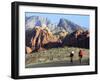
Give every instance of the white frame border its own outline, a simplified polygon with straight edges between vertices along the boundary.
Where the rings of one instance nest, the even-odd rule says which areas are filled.
[[[60,8],[48,7],[32,6],[19,6],[19,74],[20,76],[27,75],[34,75],[49,74],[53,74],[57,73],[55,74],[62,73],[71,73],[80,72],[84,72],[95,71],[95,10],[80,9],[64,8]],[[90,15],[90,49],[91,47],[90,52],[90,65],[88,66],[72,66],[74,67],[70,66],[54,67],[37,68],[26,69],[25,66],[25,12],[38,12],[36,11],[46,13],[57,13],[72,14],[79,14]]]

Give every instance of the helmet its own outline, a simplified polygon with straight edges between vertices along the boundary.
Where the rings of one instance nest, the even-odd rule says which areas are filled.
[[[74,54],[74,51],[70,52]]]

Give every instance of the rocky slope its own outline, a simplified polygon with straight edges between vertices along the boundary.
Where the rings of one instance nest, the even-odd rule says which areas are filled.
[[[51,33],[49,29],[48,28],[48,27],[36,27],[34,28],[30,31],[26,32],[26,51],[27,53],[31,53],[33,51],[37,51],[43,50],[54,47],[58,47],[58,46],[60,43],[59,39],[57,37],[52,34],[52,31]],[[33,50],[31,51],[29,50]]]
[[[78,30],[70,34],[63,39],[63,43],[64,47],[65,45],[69,46],[78,47],[85,48],[89,48],[89,37],[90,39],[89,35],[89,31]]]

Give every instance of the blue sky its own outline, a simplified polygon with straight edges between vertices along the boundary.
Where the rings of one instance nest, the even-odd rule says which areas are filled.
[[[88,15],[80,15],[76,14],[78,15],[74,14],[65,14],[51,13],[53,14],[49,13],[42,13],[34,12],[36,13],[32,12],[26,12],[25,15],[26,17],[35,16],[39,16],[44,17],[51,21],[53,23],[58,23],[60,18],[64,18],[69,20],[83,27],[89,28],[89,22],[90,16]]]

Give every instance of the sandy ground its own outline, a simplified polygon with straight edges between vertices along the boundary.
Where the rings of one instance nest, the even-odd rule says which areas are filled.
[[[26,68],[36,68],[39,67],[37,68],[42,67],[57,67],[61,66],[59,67],[64,66],[76,66],[89,65],[89,60],[82,60],[81,64],[79,60],[77,60],[76,62],[75,60],[72,64],[70,61],[66,61],[54,62],[47,63],[37,64],[32,64],[26,65]]]
[[[68,47],[63,47],[65,48],[55,48],[44,51],[34,53],[30,54],[26,54],[25,57],[25,67],[28,68],[43,67],[54,67],[58,66],[56,67],[61,66],[78,66],[85,65],[89,65],[89,49],[83,49],[85,52],[84,56],[83,56],[81,64],[80,62],[78,54],[79,50],[83,48]],[[73,49],[75,52],[73,59],[73,63],[69,62],[71,61],[70,54],[70,53]]]

